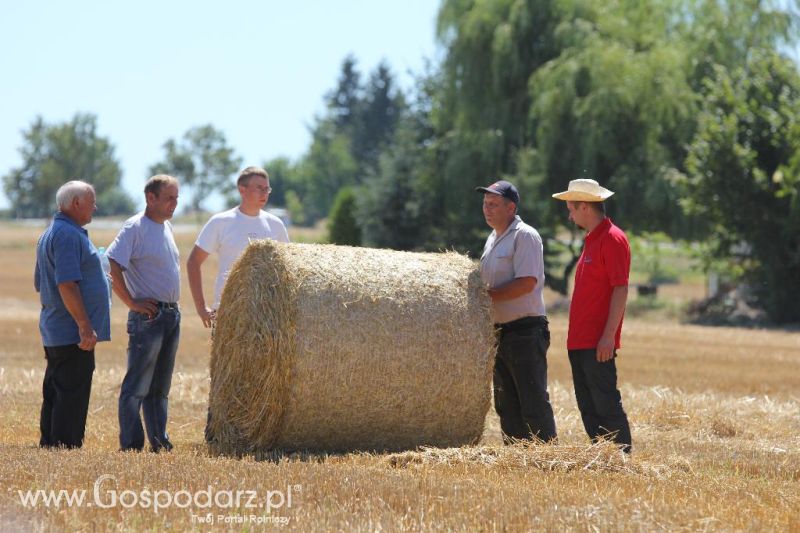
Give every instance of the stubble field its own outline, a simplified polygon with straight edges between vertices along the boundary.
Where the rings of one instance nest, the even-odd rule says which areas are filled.
[[[116,298],[112,311],[112,342],[99,344],[85,442],[82,450],[43,451],[37,448],[42,379],[45,366],[38,330],[38,300],[32,285],[35,242],[42,228],[0,224],[0,528],[4,530],[126,531],[131,530],[250,530],[268,528],[303,530],[408,530],[501,531],[552,530],[605,531],[696,530],[799,531],[800,522],[800,332],[691,327],[660,315],[626,319],[619,369],[623,401],[632,423],[634,454],[629,460],[609,445],[588,446],[572,392],[565,346],[566,318],[562,313],[551,316],[550,391],[559,433],[559,445],[502,447],[496,416],[489,412],[484,439],[478,446],[444,450],[426,449],[397,454],[295,455],[236,459],[210,456],[202,440],[208,390],[209,339],[194,311],[184,275],[182,336],[170,399],[169,435],[177,448],[170,454],[118,453],[117,396],[125,369],[126,311]],[[38,490],[84,494],[83,502],[67,502],[21,501]],[[666,298],[682,298],[703,293],[697,286],[677,286],[664,290]],[[86,227],[96,245],[108,245],[116,232],[91,226]],[[183,262],[187,257],[197,230],[188,229],[177,234]],[[207,291],[217,267],[211,257],[204,268]]]

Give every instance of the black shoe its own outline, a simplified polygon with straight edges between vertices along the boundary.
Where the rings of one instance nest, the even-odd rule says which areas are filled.
[[[167,452],[167,453],[172,451],[174,447],[172,443],[167,439],[163,441],[159,441],[157,445],[152,446],[150,451],[154,453]]]

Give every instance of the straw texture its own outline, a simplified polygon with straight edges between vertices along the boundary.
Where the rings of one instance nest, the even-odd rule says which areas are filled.
[[[426,254],[326,245],[294,244],[258,241],[251,244],[233,268],[223,292],[212,348],[210,406],[212,413],[212,450],[237,455],[274,449],[343,450],[402,450],[422,445],[457,446],[476,442],[480,438],[489,405],[494,347],[488,299],[473,261],[456,253]]]

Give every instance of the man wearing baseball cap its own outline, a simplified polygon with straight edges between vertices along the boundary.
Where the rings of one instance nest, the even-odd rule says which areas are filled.
[[[624,232],[612,223],[605,213],[604,201],[614,193],[590,179],[570,180],[568,190],[552,196],[566,202],[570,220],[586,232],[583,251],[576,266],[573,293],[570,307],[567,345],[572,372],[576,398],[587,434],[594,440],[609,438],[620,445],[624,451],[630,453],[632,441],[628,419],[622,405],[621,395],[617,387],[616,352],[620,347],[621,331],[627,296],[631,257],[629,242]]]
[[[516,213],[520,195],[513,184],[502,180],[485,187],[479,187],[475,190],[483,193],[483,212],[486,222],[493,230],[486,241],[480,264],[481,276],[491,299],[491,312],[497,331],[498,344],[493,375],[495,403],[505,442],[509,443],[516,439],[554,441],[556,437],[556,427],[547,389],[547,364],[546,355],[550,342],[550,335],[543,298],[544,276],[543,249],[541,237],[534,228],[524,223]]]

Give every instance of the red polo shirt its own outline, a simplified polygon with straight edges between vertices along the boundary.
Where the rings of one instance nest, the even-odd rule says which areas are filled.
[[[583,250],[576,268],[573,292],[571,303],[567,344],[569,350],[596,348],[608,320],[611,294],[614,287],[628,285],[631,258],[629,242],[624,232],[612,223],[609,218],[605,218],[596,228],[586,235]],[[615,348],[620,348],[622,320],[615,336]]]

